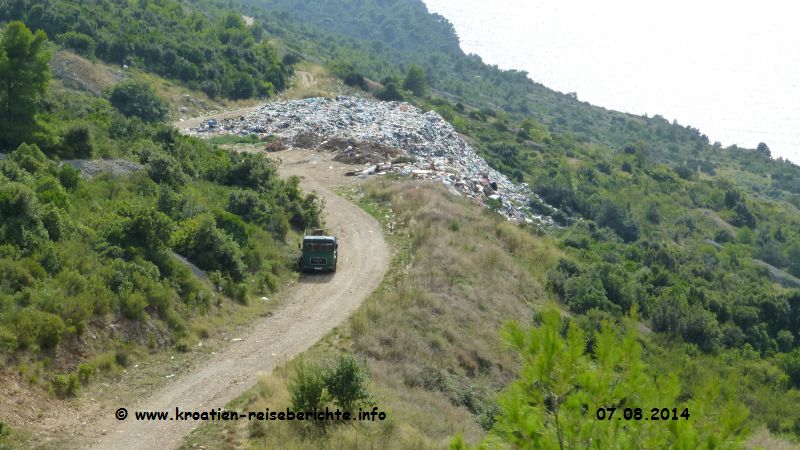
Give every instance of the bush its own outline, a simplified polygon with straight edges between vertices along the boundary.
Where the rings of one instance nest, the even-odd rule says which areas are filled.
[[[300,359],[295,368],[295,377],[288,386],[291,399],[291,405],[293,410],[298,411],[311,411],[320,409],[325,403],[327,398],[325,390],[326,386],[326,382],[322,368],[315,364],[307,363]]]
[[[263,155],[259,154],[240,153],[232,156],[232,165],[228,175],[227,184],[233,186],[239,186],[253,189],[264,192],[272,191],[279,181],[276,164]]]
[[[77,375],[80,382],[85,385],[90,382],[94,375],[95,368],[89,364],[83,363],[78,366]]]
[[[62,139],[61,146],[59,153],[59,157],[66,159],[88,159],[92,157],[94,151],[89,130],[87,126],[79,125],[69,129]]]
[[[2,325],[0,325],[0,354],[10,354],[14,352],[18,347],[17,338],[14,332]]]
[[[118,228],[110,232],[109,239],[123,245],[139,247],[151,250],[161,250],[168,247],[172,232],[175,228],[174,222],[165,214],[152,208],[130,211],[122,210],[123,220],[118,223]]]
[[[633,242],[638,240],[640,234],[639,225],[630,215],[626,209],[610,201],[605,201],[601,206],[596,216],[595,220],[598,225],[611,228],[616,234],[626,242]]]
[[[416,96],[420,97],[424,96],[427,90],[427,76],[422,68],[416,65],[413,65],[409,67],[403,83],[403,89],[410,91]]]
[[[117,85],[109,92],[109,100],[116,109],[126,116],[133,117],[137,117],[145,122],[158,122],[163,121],[166,117],[168,112],[168,108],[164,102],[157,96],[148,84],[134,81],[128,81]]]
[[[80,32],[71,31],[56,36],[56,41],[65,47],[74,51],[84,56],[93,57],[96,49],[96,43],[93,38]]]
[[[121,305],[121,312],[126,317],[133,320],[140,320],[144,318],[146,309],[148,305],[147,300],[140,292],[132,292],[123,297]]]
[[[246,267],[243,261],[243,255],[240,247],[233,238],[224,231],[217,228],[214,218],[209,215],[203,215],[183,223],[180,230],[175,234],[175,247],[177,251],[205,271],[219,270],[223,271],[232,277],[234,281],[240,281],[244,279]]]
[[[130,364],[130,355],[127,350],[123,349],[119,349],[114,353],[115,362],[118,366],[123,367],[128,367]]]
[[[782,368],[787,374],[791,383],[797,388],[800,388],[800,348],[795,348],[791,353],[783,355],[780,362]]]
[[[59,181],[64,188],[69,191],[73,190],[77,187],[80,182],[80,171],[77,169],[67,164],[64,164],[59,168],[58,173],[58,177]]]
[[[40,217],[40,207],[36,196],[30,188],[22,184],[11,182],[0,187],[0,227],[0,242],[6,242],[28,250],[39,246],[47,240],[48,236]]]
[[[61,341],[63,335],[66,329],[65,325],[61,318],[51,313],[40,311],[32,307],[25,307],[16,317],[17,339],[21,347],[26,347],[34,343],[43,349],[48,349],[56,347]]]
[[[384,101],[403,101],[404,97],[394,82],[389,82],[385,87],[376,94],[377,98]]]
[[[182,169],[180,164],[176,159],[169,155],[159,153],[150,157],[147,166],[148,176],[157,183],[163,183],[175,187],[186,184],[187,178]]]
[[[51,382],[54,393],[60,398],[73,397],[80,385],[77,375],[73,374],[56,374]]]
[[[343,354],[339,359],[336,365],[325,374],[325,384],[327,391],[335,404],[343,411],[353,411],[359,406],[366,402],[370,397],[366,387],[366,377],[364,371],[358,364],[355,358],[352,354]]]
[[[363,90],[367,90],[368,86],[365,78],[361,73],[351,72],[344,77],[344,83],[349,86],[359,88]]]

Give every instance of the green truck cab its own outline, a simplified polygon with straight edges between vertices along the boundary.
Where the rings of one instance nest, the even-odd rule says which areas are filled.
[[[305,234],[301,246],[302,252],[299,263],[299,268],[301,272],[314,271],[324,271],[335,272],[337,265],[338,242],[336,237],[327,235],[321,230],[314,230],[312,235]]]

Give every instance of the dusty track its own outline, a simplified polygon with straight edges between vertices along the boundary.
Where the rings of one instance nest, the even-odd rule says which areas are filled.
[[[191,421],[138,422],[133,419],[133,411],[160,410],[174,412],[176,406],[184,410],[206,410],[220,408],[251,386],[259,372],[269,372],[278,364],[305,350],[333,328],[343,322],[379,284],[388,268],[390,257],[389,249],[384,241],[379,223],[361,209],[333,193],[331,187],[347,182],[342,173],[351,168],[328,160],[324,155],[298,150],[289,150],[274,155],[284,160],[281,169],[282,176],[297,175],[303,177],[301,185],[307,191],[315,191],[326,200],[326,227],[340,237],[340,258],[336,275],[305,275],[284,294],[286,299],[283,305],[274,315],[258,320],[243,337],[243,341],[234,343],[185,375],[178,377],[146,399],[134,405],[126,405],[130,414],[126,421],[115,421],[111,411],[92,429],[107,430],[106,434],[90,440],[87,444],[99,449],[173,448],[199,423]]]

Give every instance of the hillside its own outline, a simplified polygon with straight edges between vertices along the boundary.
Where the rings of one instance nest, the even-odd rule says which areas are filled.
[[[402,76],[410,65],[416,64],[423,67],[433,90],[451,102],[502,111],[515,120],[529,118],[544,125],[553,132],[570,136],[578,142],[603,146],[610,152],[620,152],[628,146],[640,143],[653,158],[674,168],[682,167],[700,173],[724,173],[736,182],[746,182],[746,188],[761,195],[800,204],[800,187],[796,182],[800,174],[800,169],[787,161],[768,159],[768,147],[763,151],[733,147],[723,149],[697,129],[668,122],[662,116],[645,117],[615,112],[580,101],[572,95],[557,92],[528,79],[526,72],[504,71],[483,63],[478,56],[462,54],[453,27],[441,16],[429,14],[422,0],[385,2],[342,0],[298,3],[284,0],[236,0],[237,4],[254,16],[270,34],[280,37],[287,47],[307,57],[330,62],[344,73],[355,70],[377,81]],[[354,11],[340,17],[338,11]]]
[[[5,413],[0,416],[0,446],[59,445],[74,438],[57,419],[43,420],[37,409],[49,404],[80,419],[81,400],[108,410],[116,395],[132,400],[174,377],[197,376],[202,359],[233,344],[229,335],[292,304],[292,282],[307,280],[297,273],[297,239],[305,229],[324,225],[326,202],[302,189],[324,179],[375,217],[395,254],[381,286],[358,308],[363,293],[335,316],[347,323],[338,327],[311,306],[302,319],[328,324],[313,337],[326,336],[305,352],[312,339],[263,365],[277,368],[231,403],[255,379],[258,362],[249,361],[236,390],[194,398],[193,407],[249,410],[328,407],[385,409],[391,420],[381,423],[294,424],[286,422],[205,424],[181,444],[187,447],[355,447],[573,446],[719,448],[792,446],[800,439],[800,177],[798,166],[771,158],[766,144],[757,149],[719,148],[697,129],[598,108],[530,81],[524,73],[498,70],[461,51],[451,25],[416,1],[333,0],[301,3],[278,0],[47,2],[9,1],[0,7],[0,121],[0,281],[0,373]],[[676,408],[669,426],[598,419],[598,409]],[[130,444],[148,424],[124,424]],[[331,275],[354,286],[367,279],[347,273]],[[173,443],[200,423],[191,423],[169,434]],[[168,395],[148,404],[171,408]],[[335,286],[324,274],[310,282]],[[287,293],[287,304],[267,301]]]

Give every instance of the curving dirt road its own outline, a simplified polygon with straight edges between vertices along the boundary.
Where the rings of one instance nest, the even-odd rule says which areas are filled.
[[[303,177],[301,185],[305,191],[315,191],[325,199],[326,228],[340,237],[340,258],[336,274],[304,276],[284,294],[284,304],[274,315],[257,320],[243,338],[184,376],[180,376],[136,405],[126,405],[130,414],[126,421],[118,421],[109,415],[93,428],[106,430],[106,434],[87,443],[97,449],[131,449],[174,448],[200,421],[137,422],[133,418],[134,411],[175,411],[176,406],[182,410],[199,411],[221,408],[255,383],[257,373],[271,371],[279,361],[284,361],[305,350],[332,329],[344,321],[379,284],[389,266],[390,252],[383,238],[380,224],[361,209],[332,192],[331,187],[347,183],[342,173],[353,168],[331,161],[326,155],[300,150],[288,150],[272,155],[283,160],[281,171],[283,176],[296,175]]]

